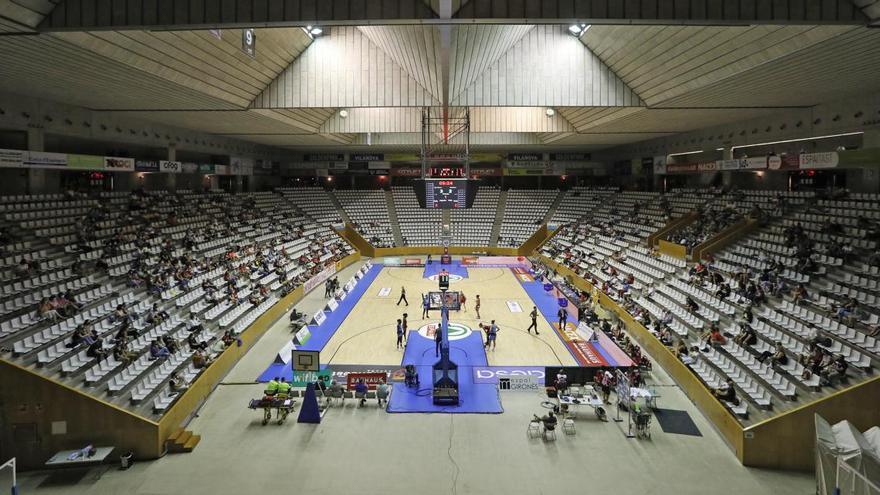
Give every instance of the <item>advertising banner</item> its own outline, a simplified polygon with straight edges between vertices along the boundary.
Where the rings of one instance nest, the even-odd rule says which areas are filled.
[[[14,150],[0,149],[0,167],[21,167],[23,164],[25,151],[18,150]]]
[[[697,164],[668,164],[665,166],[667,174],[689,173],[693,173],[697,171]]]
[[[716,161],[707,162],[697,163],[697,171],[702,172],[707,172],[716,171],[720,169]]]
[[[384,161],[384,154],[380,153],[351,153],[349,160],[351,162],[379,162]]]
[[[103,166],[106,170],[111,171],[129,172],[135,170],[135,160],[131,158],[113,157],[103,157]]]
[[[182,172],[191,174],[198,173],[199,169],[199,165],[195,163],[187,162],[183,162],[181,168]]]
[[[104,161],[104,157],[89,155],[69,154],[67,157],[67,167],[72,169],[91,170],[100,170],[105,168]]]
[[[159,163],[156,161],[135,161],[135,171],[144,172],[159,172]]]
[[[330,266],[329,266],[310,279],[306,281],[303,287],[304,293],[309,293],[310,291],[324,282],[336,273],[336,268],[335,264]]]
[[[718,160],[718,170],[755,170],[767,168],[767,159],[766,155],[761,157],[757,157],[723,160]]]
[[[215,174],[215,165],[213,164],[199,164],[198,172],[201,174]]]
[[[390,174],[391,176],[402,177],[421,177],[421,167],[395,167],[391,169]]]
[[[303,155],[303,161],[308,162],[344,162],[345,158],[344,154],[340,153],[311,153]]]
[[[181,162],[175,161],[161,160],[159,163],[159,171],[165,173],[180,173],[182,170],[182,166]]]
[[[387,382],[387,373],[375,373],[349,373],[346,378],[347,388],[349,390],[354,390],[358,381],[363,380],[369,390],[375,390],[380,382]]]
[[[543,153],[510,153],[506,156],[508,161],[519,162],[536,162],[544,160]]]
[[[799,165],[801,169],[817,169],[834,168],[838,166],[839,160],[839,156],[837,152],[825,152],[823,153],[808,153],[799,155]]]
[[[545,381],[545,368],[536,366],[488,366],[484,367],[476,366],[473,369],[473,379],[474,383],[487,384],[498,384],[500,379],[527,378],[531,378],[540,385],[543,385]]]
[[[53,153],[29,151],[24,154],[23,166],[27,167],[44,168],[67,168],[68,162],[68,155],[61,153]]]

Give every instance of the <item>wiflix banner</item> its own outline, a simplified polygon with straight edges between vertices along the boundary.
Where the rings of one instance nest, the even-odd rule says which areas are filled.
[[[143,160],[141,161],[135,161],[135,171],[140,172],[159,172],[159,163],[156,161]]]
[[[38,152],[32,151],[26,151],[23,157],[23,166],[37,168],[45,168],[66,169],[68,164],[68,155],[61,153]]]

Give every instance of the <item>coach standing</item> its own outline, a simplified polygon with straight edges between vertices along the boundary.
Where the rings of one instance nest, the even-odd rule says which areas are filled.
[[[557,314],[558,318],[558,325],[560,330],[564,330],[566,328],[567,320],[567,312],[564,307],[560,307]]]

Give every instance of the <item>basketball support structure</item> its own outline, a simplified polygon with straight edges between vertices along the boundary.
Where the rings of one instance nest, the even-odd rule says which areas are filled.
[[[441,339],[440,358],[432,367],[433,389],[432,397],[434,405],[459,405],[458,376],[458,367],[449,357],[450,346],[448,337],[449,309],[447,305],[446,296],[449,282],[448,275],[440,275],[439,287],[442,294],[441,301],[441,323],[437,331],[441,331]]]
[[[438,163],[448,163],[453,162],[464,166],[464,178],[470,177],[470,117],[468,108],[451,110],[444,108],[439,110],[424,106],[421,117],[421,140],[420,147],[421,169],[421,179],[429,177],[428,168]]]

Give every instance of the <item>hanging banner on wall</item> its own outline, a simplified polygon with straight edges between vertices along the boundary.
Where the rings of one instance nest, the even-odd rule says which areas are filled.
[[[104,157],[89,155],[69,154],[67,157],[67,166],[72,169],[95,170],[104,169]]]
[[[61,153],[55,153],[28,151],[24,153],[23,162],[23,166],[27,167],[48,168],[67,168],[68,160],[68,155]]]
[[[697,171],[704,172],[708,172],[715,171],[719,170],[718,162],[714,161],[709,162],[703,162],[697,164]]]
[[[126,172],[135,170],[135,160],[131,158],[113,157],[103,157],[103,167],[109,171],[115,171]]]
[[[697,164],[667,164],[665,167],[666,173],[670,174],[685,173],[692,173],[697,171]]]
[[[384,161],[384,154],[380,153],[351,153],[349,160],[351,162],[379,162]]]
[[[25,152],[20,150],[14,150],[0,149],[0,167],[20,167],[23,165],[24,157]]]
[[[181,166],[181,171],[184,173],[198,173],[199,169],[199,165],[195,163],[188,162],[184,162]]]
[[[232,156],[230,159],[230,172],[234,175],[252,175],[255,162],[256,161],[252,158]]]
[[[391,169],[390,174],[391,176],[406,177],[421,177],[421,167],[395,167]]]
[[[156,161],[135,161],[135,171],[142,172],[159,172],[159,163]]]
[[[519,162],[538,162],[544,160],[543,153],[509,153],[506,157],[508,161]]]
[[[754,170],[767,168],[767,156],[755,157],[738,159],[720,160],[718,162],[718,170]]]
[[[166,173],[180,173],[182,168],[181,166],[181,162],[175,161],[161,160],[159,163],[159,171]]]
[[[550,153],[548,158],[552,161],[591,161],[591,153]]]
[[[199,164],[198,168],[198,172],[201,174],[215,174],[215,165],[213,164]]]
[[[801,169],[815,169],[834,168],[838,166],[839,160],[839,156],[837,152],[825,152],[823,153],[808,153],[799,155],[799,165]]]
[[[312,153],[303,155],[303,161],[308,162],[344,162],[345,158],[344,154],[340,153]]]

